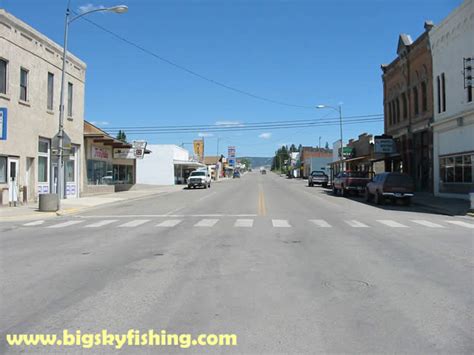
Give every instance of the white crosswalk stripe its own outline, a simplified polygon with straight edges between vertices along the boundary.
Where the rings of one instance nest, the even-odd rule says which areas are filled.
[[[35,226],[43,224],[46,221],[42,220],[37,220],[39,221],[35,221],[23,224],[23,226]]]
[[[167,228],[174,227],[183,221],[178,219],[173,219],[171,220],[166,220],[156,225],[158,227],[165,227]]]
[[[378,222],[385,225],[389,227],[396,228],[407,228],[407,226],[395,221],[391,220],[377,220],[377,222]]]
[[[273,227],[278,228],[290,228],[291,226],[287,220],[276,219],[272,219],[272,223]]]
[[[324,220],[318,219],[314,219],[316,220],[310,220],[310,222],[311,222],[317,226],[323,228],[328,228],[332,227],[329,223]]]
[[[151,220],[144,220],[138,219],[140,220],[134,220],[123,224],[118,226],[118,227],[131,228],[139,226],[146,223],[150,221]]]
[[[60,228],[67,227],[78,224],[83,222],[85,221],[79,220],[71,220],[73,221],[69,221],[65,222],[50,226],[47,228]]]
[[[193,226],[198,227],[212,227],[220,220],[216,219],[202,219]]]
[[[433,228],[444,228],[443,226],[429,221],[423,220],[412,220],[412,222],[416,223],[423,226]]]
[[[237,219],[234,224],[234,227],[253,227],[254,220],[252,219]]]
[[[356,220],[348,220],[344,222],[352,227],[357,228],[368,228],[368,225],[365,224]]]
[[[448,223],[456,225],[467,228],[474,229],[474,224],[468,223],[469,222],[457,221],[445,221]]]
[[[96,228],[111,224],[112,223],[119,221],[117,220],[104,220],[84,226],[86,228]]]

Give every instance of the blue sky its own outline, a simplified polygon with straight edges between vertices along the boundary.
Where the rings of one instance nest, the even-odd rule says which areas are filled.
[[[123,15],[101,13],[90,15],[91,20],[168,59],[208,77],[254,94],[298,105],[343,104],[344,115],[350,116],[383,113],[383,97],[380,64],[389,62],[395,58],[398,35],[403,32],[415,38],[423,31],[423,22],[428,19],[438,23],[460,4],[462,0],[285,0],[72,0],[72,7],[127,4],[130,12]],[[85,22],[79,20],[71,28],[69,49],[88,64],[86,88],[85,119],[98,123],[101,128],[130,126],[212,124],[219,122],[253,122],[334,117],[336,113],[304,108],[287,107],[253,99],[211,84],[168,65],[125,44]],[[220,153],[225,153],[227,145],[236,145],[237,155],[271,156],[280,144],[317,145],[320,135],[323,146],[327,140],[330,145],[339,137],[338,126],[220,133]],[[66,0],[0,0],[0,6],[57,42],[61,44]],[[129,134],[128,139],[145,138],[151,143],[188,143],[199,136],[195,134],[133,136]],[[383,132],[383,121],[343,127],[345,140],[364,132],[379,134]],[[215,135],[206,139],[206,155],[215,155],[217,147]]]

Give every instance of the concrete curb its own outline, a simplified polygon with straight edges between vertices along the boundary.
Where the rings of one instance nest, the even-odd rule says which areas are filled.
[[[145,196],[138,196],[134,198],[127,198],[119,201],[115,201],[107,202],[97,205],[92,206],[74,207],[59,210],[55,212],[42,212],[38,211],[34,214],[23,215],[19,216],[14,216],[2,217],[2,221],[7,221],[11,222],[28,220],[46,218],[51,218],[61,216],[68,216],[77,214],[82,212],[97,209],[105,206],[109,206],[115,204],[119,204],[130,201],[133,201],[150,198],[150,197],[158,195],[167,195],[182,190],[175,190],[173,191],[164,191],[154,192],[149,194]]]

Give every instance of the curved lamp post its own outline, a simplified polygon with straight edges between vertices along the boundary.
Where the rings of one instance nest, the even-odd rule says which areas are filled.
[[[70,4],[71,0],[69,0],[66,11],[65,18],[64,40],[63,47],[62,70],[62,74],[60,95],[59,118],[59,128],[58,132],[59,146],[58,145],[59,155],[58,170],[57,183],[56,187],[58,196],[58,209],[60,206],[60,202],[64,194],[64,189],[63,185],[64,181],[63,174],[64,164],[63,160],[64,154],[63,155],[64,143],[64,106],[65,94],[66,68],[66,63],[68,39],[69,25],[74,21],[89,14],[97,12],[111,12],[119,14],[127,13],[128,7],[124,5],[120,5],[106,8],[99,8],[87,11],[70,18]]]
[[[340,131],[341,151],[341,173],[344,169],[344,162],[343,143],[343,137],[342,118],[342,104],[339,104],[337,107],[326,105],[321,104],[316,106],[317,109],[327,109],[325,108],[336,110],[339,114]]]

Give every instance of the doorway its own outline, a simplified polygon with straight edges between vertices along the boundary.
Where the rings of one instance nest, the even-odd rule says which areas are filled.
[[[19,175],[19,158],[8,157],[8,168],[9,166],[8,173],[9,171],[8,178],[9,206],[16,206],[19,201],[19,183],[18,179]]]

